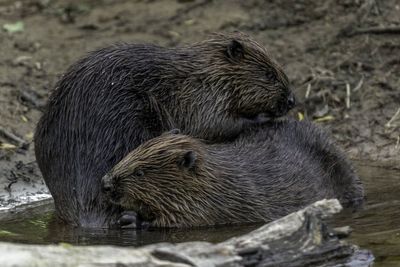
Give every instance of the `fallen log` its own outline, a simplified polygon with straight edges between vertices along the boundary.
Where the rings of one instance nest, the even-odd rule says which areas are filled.
[[[142,266],[174,266],[178,267],[197,266],[279,266],[291,267],[300,266],[369,266],[373,260],[373,256],[369,251],[360,249],[356,246],[339,239],[336,233],[325,224],[324,219],[340,211],[341,207],[337,200],[321,200],[299,211],[282,218],[240,237],[235,237],[221,243],[213,244],[206,242],[191,242],[176,244],[164,243],[147,246],[140,248],[125,248],[110,246],[34,245],[26,245],[6,243],[0,243],[0,266],[7,266],[127,266],[131,267]]]

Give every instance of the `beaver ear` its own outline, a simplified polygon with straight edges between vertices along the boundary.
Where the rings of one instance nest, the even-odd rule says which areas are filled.
[[[180,166],[184,168],[191,169],[195,164],[197,157],[194,151],[187,151],[183,156],[180,162]]]
[[[244,49],[241,43],[235,40],[233,40],[228,44],[227,49],[227,55],[230,59],[235,60],[239,60],[243,58],[244,54]]]

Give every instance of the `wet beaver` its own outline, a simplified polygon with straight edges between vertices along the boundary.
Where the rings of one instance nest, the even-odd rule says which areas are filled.
[[[53,196],[58,216],[67,223],[89,227],[97,227],[112,224],[119,211],[102,201],[101,190],[101,177],[129,152],[145,141],[173,128],[180,128],[183,133],[212,141],[233,139],[248,126],[262,122],[268,117],[283,116],[294,104],[294,98],[290,90],[287,77],[281,69],[268,55],[264,48],[243,33],[217,34],[208,40],[188,46],[176,48],[166,48],[153,45],[126,44],[116,45],[93,52],[70,67],[57,84],[49,99],[47,108],[37,126],[35,137],[36,158],[46,183]]]
[[[344,204],[349,204],[363,199],[363,187],[349,162],[344,155],[330,140],[329,136],[310,123],[293,121],[277,123],[245,134],[232,143],[220,144],[207,144],[197,139],[184,135],[167,133],[146,142],[130,153],[107,174],[103,178],[103,188],[109,195],[111,201],[128,209],[136,211],[141,218],[148,221],[155,227],[185,227],[267,221],[276,219],[318,200],[326,198],[337,198]]]

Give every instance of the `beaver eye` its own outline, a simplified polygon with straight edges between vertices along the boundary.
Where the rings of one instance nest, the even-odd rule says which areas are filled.
[[[144,176],[144,172],[141,170],[136,170],[134,174],[136,177],[140,177]]]
[[[265,74],[266,79],[270,81],[274,81],[276,80],[276,76],[274,72],[270,71],[267,71]]]

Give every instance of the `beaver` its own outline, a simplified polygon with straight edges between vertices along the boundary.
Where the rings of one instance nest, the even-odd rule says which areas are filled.
[[[101,227],[113,224],[120,210],[104,202],[101,192],[101,177],[129,152],[145,141],[155,137],[170,129],[179,128],[185,134],[215,142],[233,139],[249,126],[262,123],[271,118],[283,116],[294,106],[295,100],[287,77],[283,71],[262,46],[245,34],[239,33],[215,34],[210,39],[191,45],[175,48],[167,48],[149,44],[118,44],[91,53],[71,66],[58,82],[55,89],[51,94],[43,115],[38,123],[35,135],[35,147],[36,159],[48,187],[54,198],[57,215],[66,223],[86,227]]]
[[[316,201],[326,198],[337,198],[345,205],[359,204],[364,197],[363,186],[350,163],[341,150],[336,147],[327,134],[310,123],[288,120],[257,128],[241,136],[231,143],[209,144],[203,141],[186,135],[167,133],[146,142],[131,152],[103,177],[103,189],[108,195],[110,201],[127,209],[135,211],[142,220],[149,222],[152,227],[195,227],[199,226],[259,222],[268,222],[288,214]]]

